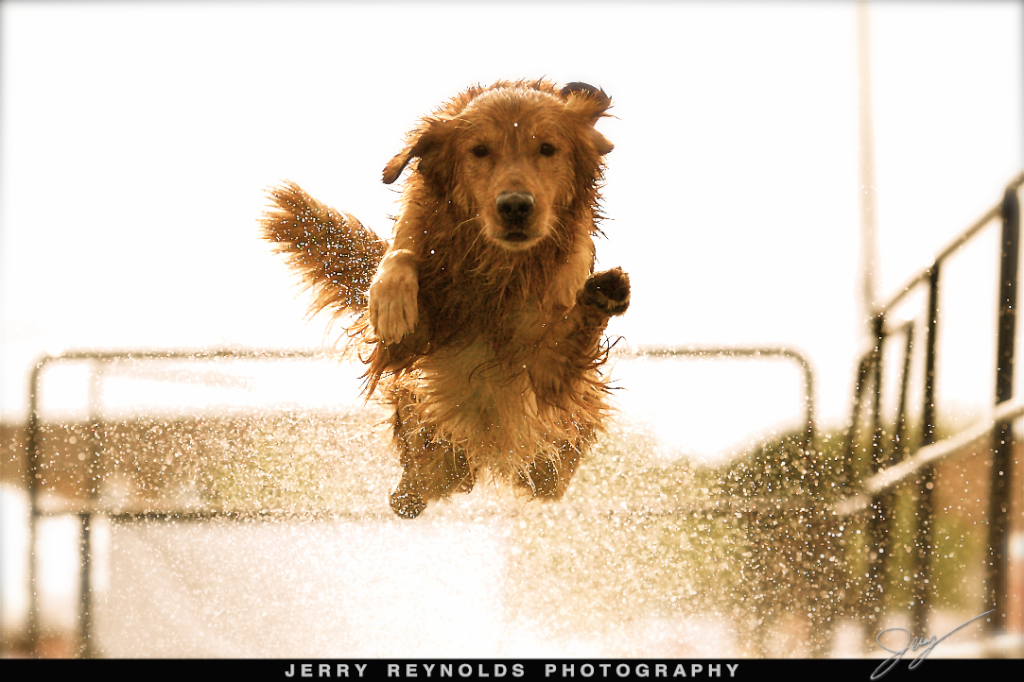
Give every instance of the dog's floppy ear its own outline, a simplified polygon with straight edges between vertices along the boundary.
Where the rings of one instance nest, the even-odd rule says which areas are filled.
[[[586,83],[578,82],[573,82],[564,86],[558,95],[566,102],[567,109],[577,112],[594,127],[599,118],[606,116],[606,112],[611,106],[611,97],[601,89]],[[599,155],[603,156],[614,149],[614,145],[599,132],[593,130],[592,135],[596,149]]]
[[[406,166],[414,157],[422,158],[438,148],[445,130],[445,119],[427,119],[417,128],[408,135],[406,147],[397,155],[388,162],[382,173],[382,179],[385,184],[392,184],[399,177]]]
[[[391,184],[397,180],[406,166],[412,158],[422,156],[431,145],[429,133],[429,126],[424,125],[409,135],[405,148],[388,162],[382,173],[382,179],[385,184]]]
[[[568,102],[572,99],[576,100],[577,106],[585,107],[593,113],[587,118],[592,118],[595,122],[611,105],[611,98],[601,89],[586,83],[578,82],[574,82],[564,85],[559,94],[562,99]]]

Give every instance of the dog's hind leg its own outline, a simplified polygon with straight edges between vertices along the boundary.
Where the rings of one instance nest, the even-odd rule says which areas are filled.
[[[395,441],[400,451],[400,461],[403,467],[403,474],[400,482],[390,497],[391,508],[399,516],[405,518],[415,518],[424,511],[428,503],[440,499],[448,499],[455,494],[471,492],[475,482],[475,475],[462,449],[444,439],[436,437],[431,427],[417,424],[414,412],[410,408],[415,399],[408,395],[397,407],[395,418]]]
[[[407,447],[402,455],[403,465],[402,479],[390,497],[391,508],[399,516],[405,518],[416,518],[426,507],[429,502],[449,498],[454,494],[471,492],[476,479],[463,452],[447,443],[426,441],[420,446]]]
[[[582,456],[582,452],[590,442],[582,441],[576,443],[564,442],[559,449],[559,457],[557,461],[544,457],[537,458],[528,468],[527,472],[520,474],[516,485],[522,490],[527,488],[531,497],[552,500],[558,500],[563,496],[576,469]]]
[[[428,503],[440,499],[448,499],[454,494],[471,492],[476,479],[463,452],[447,443],[426,441],[421,447],[407,447],[403,453],[403,474],[400,482],[390,497],[391,508],[399,516],[405,518],[415,518],[427,508]]]

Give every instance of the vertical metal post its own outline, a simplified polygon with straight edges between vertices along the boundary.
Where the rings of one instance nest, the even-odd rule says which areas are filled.
[[[901,461],[910,455],[910,450],[907,441],[906,416],[913,351],[914,331],[914,323],[908,323],[904,328],[906,335],[903,370],[901,381],[900,395],[892,446],[892,459]]]
[[[910,322],[902,326],[902,331],[906,335],[899,397],[891,448],[884,464],[888,466],[904,460],[911,455],[907,440],[907,411],[910,377],[913,359],[914,323]],[[889,534],[883,547],[884,553],[880,561],[880,570],[884,577],[888,577],[893,553],[893,548],[897,543],[897,538],[893,534],[897,501],[901,491],[905,487],[901,486],[881,493],[879,497],[878,504],[886,524],[885,531]],[[913,543],[913,536],[908,541]]]
[[[803,357],[792,355],[783,355],[798,361],[802,366],[806,401],[805,416],[806,424],[802,452],[802,458],[803,474],[808,477],[808,485],[812,495],[817,493],[823,470],[823,464],[817,456],[816,443],[814,396],[814,390],[813,373],[809,363]]]
[[[867,474],[863,465],[864,458],[860,452],[860,423],[867,399],[866,394],[871,375],[873,352],[864,353],[859,360],[850,422],[846,436],[845,449],[843,460],[845,484],[856,491]],[[845,570],[844,589],[847,596],[844,606],[850,616],[863,623],[867,608],[864,590],[860,589],[859,580],[851,576],[851,571]],[[852,555],[860,549],[859,545],[852,546],[854,536],[847,533],[839,543],[847,563],[851,560]]]
[[[866,606],[879,602],[884,591],[884,560],[887,541],[887,511],[883,507],[881,497],[876,497],[872,502],[872,509],[867,528],[868,546],[868,582],[865,598]],[[871,356],[872,360],[871,380],[873,384],[871,419],[871,457],[868,475],[873,475],[881,469],[883,451],[881,401],[882,388],[883,348],[885,340],[885,318],[882,312],[875,317],[873,324],[873,332],[875,339],[875,346]],[[876,620],[874,608],[868,608],[867,613],[868,620]]]
[[[992,631],[1005,630],[1009,595],[1009,569],[1008,525],[1013,461],[1012,454],[1014,439],[1012,421],[1004,421],[997,424],[993,431],[993,454],[988,521],[989,560],[987,566],[988,606],[995,609],[988,622],[988,628]],[[997,363],[996,374],[996,405],[1013,397],[1014,362],[1020,239],[1020,208],[1016,189],[1011,186],[1005,192],[1001,210],[1002,223],[998,315]]]
[[[78,630],[77,635],[80,658],[93,658],[91,643],[91,595],[92,591],[91,576],[91,542],[92,535],[91,530],[92,514],[86,511],[77,513],[80,529],[80,559],[78,621]]]
[[[938,326],[938,305],[939,283],[941,268],[941,262],[937,261],[929,271],[929,284],[925,362],[924,390],[922,416],[922,435],[920,448],[934,443],[937,438],[936,427],[937,413],[935,400],[936,392],[936,357]]]
[[[28,577],[29,587],[29,604],[27,628],[27,638],[33,654],[38,655],[40,644],[39,592],[38,568],[38,527],[41,514],[39,499],[41,483],[41,474],[39,470],[39,462],[41,451],[41,439],[38,410],[39,377],[50,357],[42,357],[37,363],[30,376],[28,425],[26,437],[26,474],[30,508],[28,545],[29,555]]]
[[[883,313],[879,313],[876,317],[873,324],[873,332],[875,339],[875,345],[873,353],[872,378],[873,385],[872,436],[871,454],[872,458],[871,474],[877,473],[880,468],[883,449],[881,434],[882,430],[881,400],[882,386],[883,345],[885,340],[885,318]]]
[[[857,475],[861,472],[854,462],[854,454],[857,448],[859,437],[859,424],[863,407],[865,388],[869,378],[871,354],[869,353],[860,358],[858,365],[857,380],[854,389],[854,398],[851,410],[851,417],[845,441],[844,465],[849,468],[847,475],[848,483],[858,484]],[[854,475],[850,480],[850,473]]]
[[[873,332],[875,339],[875,344],[872,356],[872,377],[873,391],[872,395],[871,448],[871,463],[868,471],[869,475],[873,475],[881,469],[884,450],[882,435],[883,431],[882,420],[882,392],[883,362],[884,356],[883,351],[886,338],[884,313],[879,313],[876,317],[873,324]]]
[[[934,474],[932,466],[924,466],[921,471],[919,481],[917,545],[914,557],[916,594],[911,615],[917,632],[927,631],[928,606],[932,582],[924,582],[929,579],[933,539],[933,518],[932,489],[934,485]],[[936,382],[936,355],[938,328],[938,304],[941,261],[936,261],[929,272],[928,308],[922,424],[921,447],[934,443],[937,437]]]
[[[815,441],[816,437],[815,420],[814,382],[811,367],[803,358],[799,358],[803,369],[804,386],[806,398],[806,411],[805,411],[807,427],[805,433],[805,440],[804,453],[805,459],[809,458],[813,459],[816,449]],[[816,470],[814,485],[816,487],[818,483],[817,476],[821,472]]]
[[[93,618],[94,600],[92,574],[93,540],[92,530],[93,512],[98,495],[102,446],[102,435],[101,383],[103,376],[102,364],[97,368],[94,364],[90,369],[89,392],[88,398],[90,417],[89,458],[84,476],[84,485],[87,497],[86,510],[79,513],[81,532],[80,557],[80,588],[78,618],[78,635],[79,655],[83,658],[93,658],[96,654],[93,638]]]

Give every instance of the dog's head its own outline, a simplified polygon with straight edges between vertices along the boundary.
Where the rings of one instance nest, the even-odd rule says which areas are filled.
[[[466,219],[475,221],[488,241],[510,251],[526,250],[553,234],[568,211],[593,208],[604,156],[614,147],[594,126],[611,105],[611,98],[601,90],[583,83],[571,83],[560,89],[545,81],[532,82],[499,83],[487,88],[472,88],[450,102],[446,108],[426,118],[408,135],[406,147],[385,166],[382,180],[390,185],[413,159],[418,159],[412,169],[436,200],[450,202]]]

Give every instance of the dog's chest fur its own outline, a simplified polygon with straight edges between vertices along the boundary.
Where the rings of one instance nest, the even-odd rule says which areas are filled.
[[[556,326],[563,324],[575,305],[575,295],[589,276],[593,261],[593,244],[589,239],[581,241],[557,268],[564,271],[555,279],[561,286],[533,292],[509,307],[501,317],[502,323],[490,329],[469,325],[451,342],[420,358],[404,381],[416,399],[407,408],[415,411],[418,424],[433,426],[439,436],[454,443],[471,444],[470,451],[490,450],[507,456],[498,459],[498,468],[520,469],[520,459],[534,455],[548,441],[555,447],[553,436],[571,415],[551,402],[551,396],[574,387],[553,385],[551,377],[559,376],[550,365],[558,355]]]

